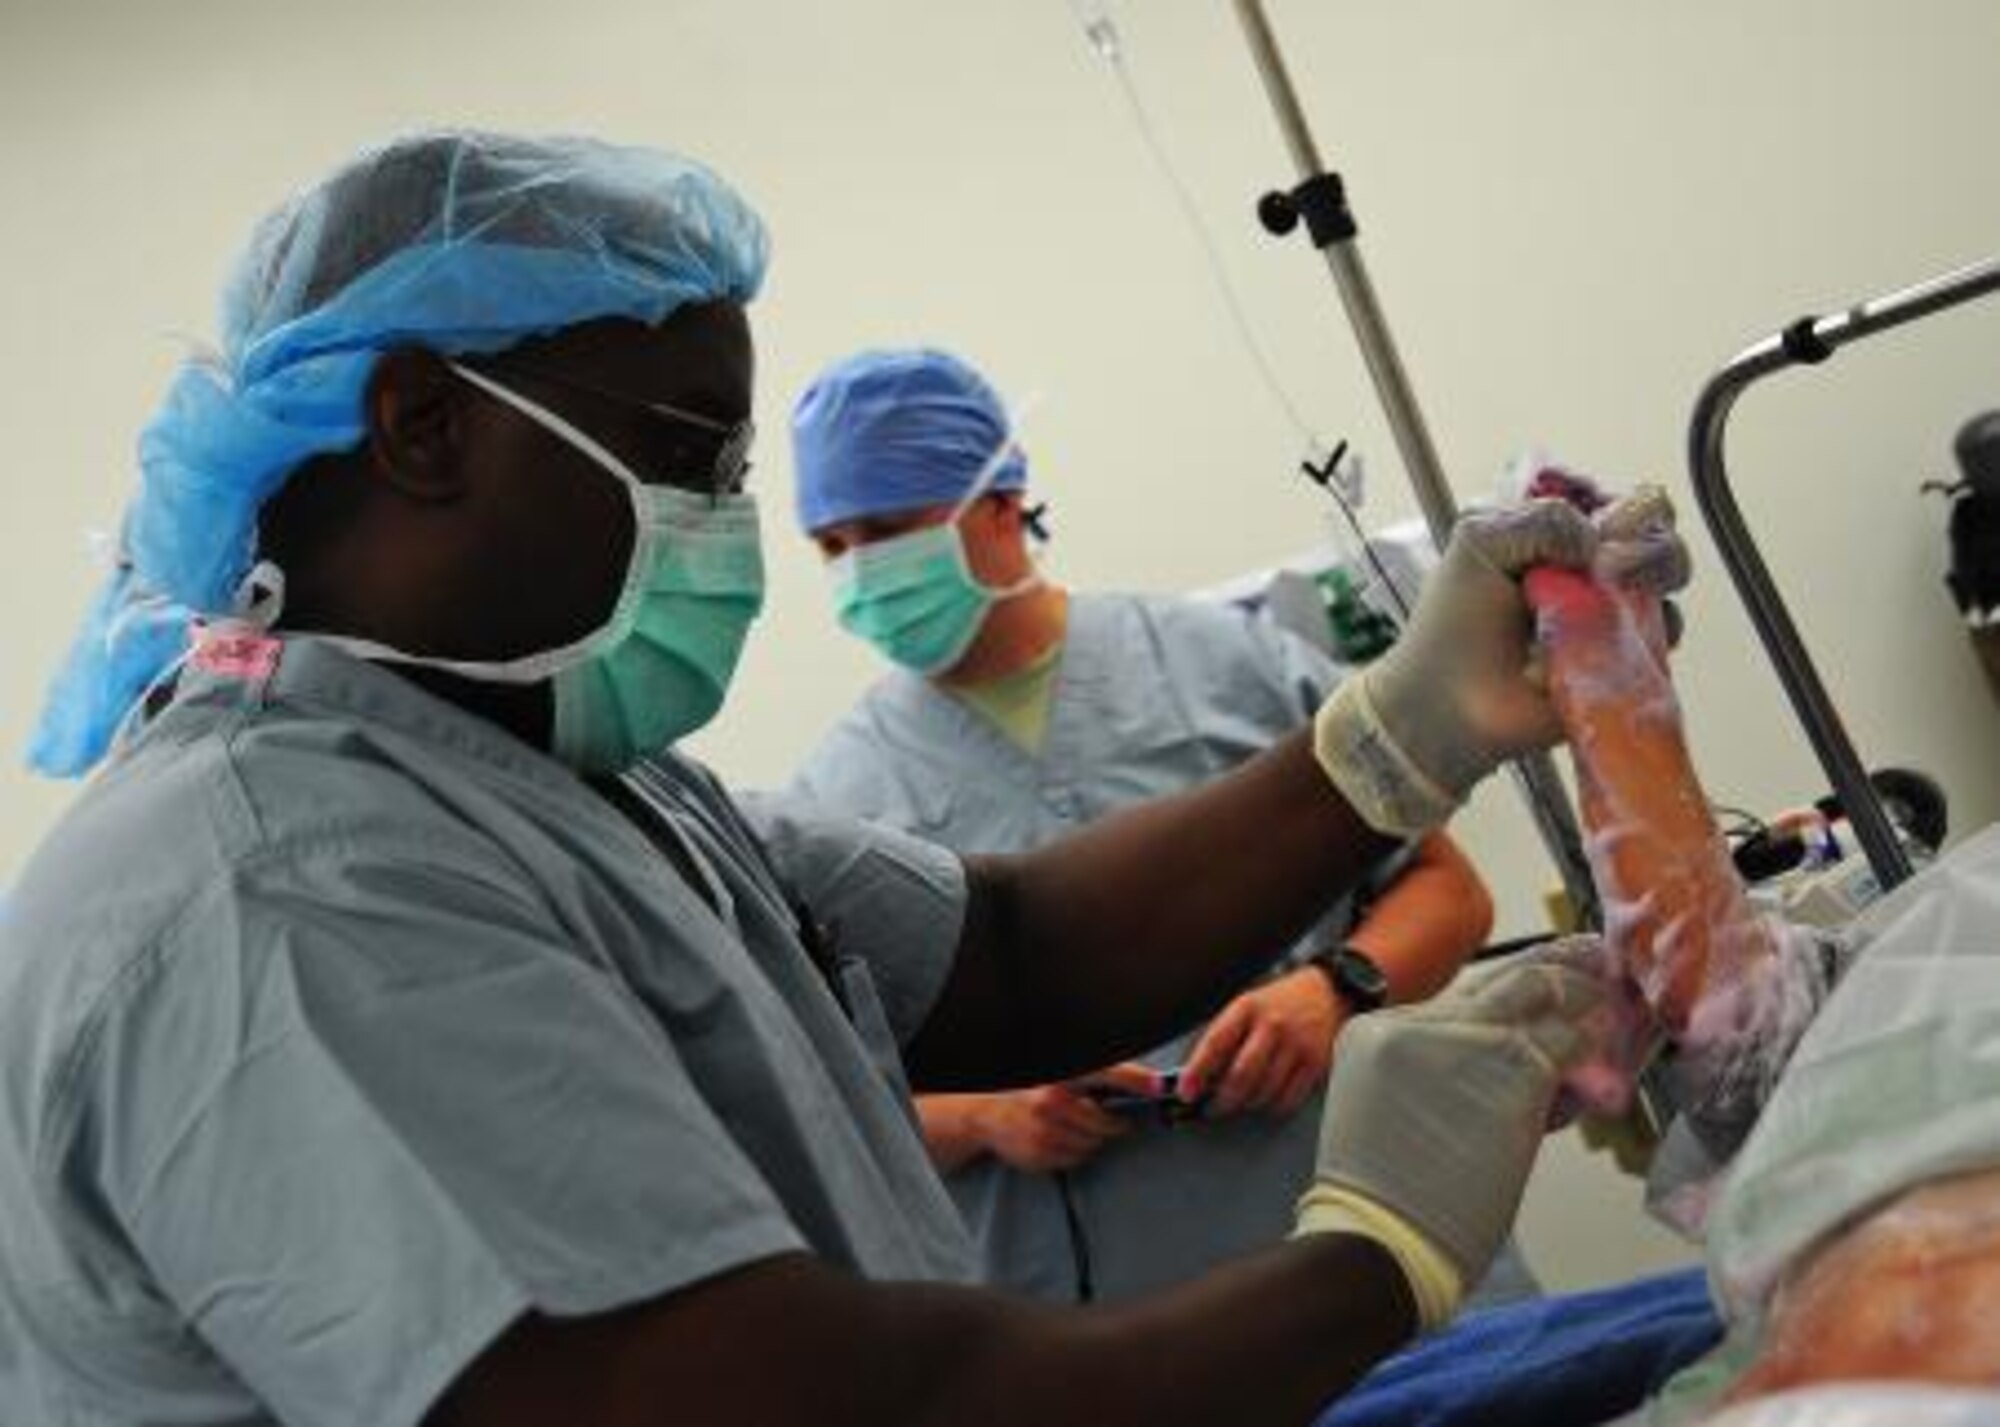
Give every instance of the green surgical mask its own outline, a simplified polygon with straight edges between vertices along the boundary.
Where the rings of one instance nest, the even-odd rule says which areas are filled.
[[[972,646],[994,604],[1039,586],[1042,577],[1035,572],[1004,588],[986,586],[971,572],[958,523],[967,501],[945,522],[850,549],[830,564],[836,615],[842,626],[899,665],[925,677],[943,673],[958,663]]]
[[[489,377],[453,364],[460,377],[515,408],[588,457],[619,481],[631,500],[636,532],[619,596],[605,623],[572,644],[507,661],[461,661],[413,654],[350,637],[322,636],[360,656],[440,669],[472,679],[506,683],[551,681],[554,707],[553,754],[582,774],[616,773],[706,724],[720,708],[750,626],[762,608],[764,581],[759,524],[754,498],[742,493],[718,496],[644,483],[619,459],[568,421]]]
[[[629,593],[584,657],[555,671],[552,751],[557,758],[584,773],[615,773],[708,723],[721,706],[752,622],[761,610],[764,579],[755,499],[746,494],[715,498],[667,487],[642,487],[651,508],[639,545],[648,548],[644,559],[635,548]]]

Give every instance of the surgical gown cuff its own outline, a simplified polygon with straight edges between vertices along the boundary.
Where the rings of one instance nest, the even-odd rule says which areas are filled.
[[[1294,1237],[1323,1233],[1338,1233],[1365,1237],[1379,1244],[1398,1265],[1409,1285],[1423,1331],[1429,1332],[1453,1319],[1464,1298],[1464,1280],[1448,1258],[1406,1219],[1382,1203],[1345,1187],[1316,1182],[1305,1192],[1298,1204]]]
[[[1386,729],[1363,676],[1345,681],[1320,708],[1314,719],[1314,754],[1321,767],[1358,816],[1377,831],[1391,837],[1413,839],[1445,823],[1457,809],[1461,799],[1442,787],[1415,763]]]

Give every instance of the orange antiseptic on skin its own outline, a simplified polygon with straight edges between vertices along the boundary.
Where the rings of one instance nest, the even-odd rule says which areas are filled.
[[[1529,572],[1524,589],[1538,620],[1540,645],[1551,695],[1573,755],[1591,868],[1605,912],[1607,942],[1670,1036],[1681,1039],[1696,1025],[1698,1009],[1716,993],[1747,986],[1776,952],[1764,924],[1750,906],[1689,755],[1668,670],[1666,627],[1660,599],[1652,595],[1609,588],[1586,572],[1548,567]]]

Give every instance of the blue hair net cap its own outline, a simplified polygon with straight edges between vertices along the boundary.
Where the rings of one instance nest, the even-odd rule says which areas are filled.
[[[493,351],[590,320],[620,316],[655,325],[686,304],[751,300],[761,283],[769,249],[762,221],[717,175],[676,155],[580,138],[526,138],[451,129],[413,134],[360,154],[261,222],[222,291],[220,356],[185,365],[140,440],[141,481],[123,519],[117,569],[90,609],[72,652],[53,684],[29,749],[29,764],[55,777],[80,774],[100,759],[130,707],[186,647],[191,616],[229,614],[255,557],[258,511],[305,459],[357,446],[365,434],[363,395],[377,356],[395,346],[421,346],[446,354]]]
[[[941,349],[866,350],[828,366],[798,400],[792,418],[798,520],[807,534],[842,521],[959,501],[1012,432],[998,393],[968,364]],[[1001,464],[990,488],[1006,492],[1025,488],[1027,460],[1015,449]]]

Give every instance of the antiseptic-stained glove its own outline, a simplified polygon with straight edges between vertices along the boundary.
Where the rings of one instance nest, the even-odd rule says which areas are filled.
[[[1450,989],[1427,1002],[1355,1018],[1345,1030],[1327,1095],[1315,1179],[1299,1206],[1298,1232],[1357,1232],[1381,1242],[1404,1269],[1426,1328],[1450,1319],[1467,1286],[1483,1276],[1510,1228],[1546,1128],[1563,1073],[1592,1052],[1604,991],[1597,979],[1573,967],[1527,956],[1464,973]]]
[[[1687,581],[1687,552],[1675,532],[1671,504],[1658,488],[1647,488],[1599,513],[1594,522],[1563,501],[1545,500],[1463,516],[1402,637],[1381,659],[1341,685],[1316,716],[1315,749],[1322,767],[1363,820],[1389,836],[1412,838],[1444,822],[1478,781],[1509,758],[1558,743],[1562,732],[1533,657],[1533,621],[1518,582],[1535,565],[1596,566],[1608,576],[1664,594]]]

